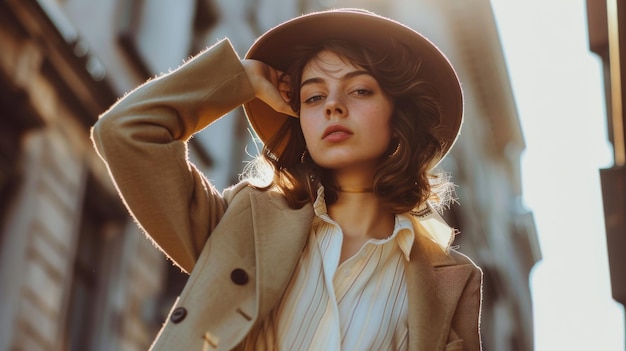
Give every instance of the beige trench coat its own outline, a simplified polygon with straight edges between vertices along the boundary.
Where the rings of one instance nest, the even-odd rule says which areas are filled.
[[[239,105],[253,98],[253,92],[239,59],[228,41],[224,40],[167,75],[151,80],[124,97],[103,114],[92,130],[92,138],[99,154],[105,162],[126,205],[139,224],[166,255],[191,276],[153,345],[152,350],[229,350],[237,347],[257,321],[261,321],[278,302],[294,270],[309,233],[313,212],[311,204],[299,209],[290,209],[280,195],[272,191],[257,191],[244,182],[220,193],[187,160],[187,142],[191,136]],[[479,324],[482,272],[468,258],[453,250],[447,251],[426,235],[418,219],[414,218],[417,238],[406,267],[409,308],[409,350],[480,350]]]

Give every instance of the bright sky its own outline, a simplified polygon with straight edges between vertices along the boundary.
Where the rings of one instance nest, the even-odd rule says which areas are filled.
[[[522,161],[525,204],[535,215],[543,259],[535,268],[531,276],[534,307],[536,351],[569,350],[625,351],[623,306],[616,303],[611,297],[603,213],[598,170],[613,165],[612,153],[607,140],[604,94],[599,59],[588,50],[585,0],[491,0],[498,24],[527,148]]]

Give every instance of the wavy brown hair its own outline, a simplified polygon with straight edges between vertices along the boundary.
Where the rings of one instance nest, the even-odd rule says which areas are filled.
[[[294,58],[282,78],[288,78],[291,86],[291,106],[298,114],[300,110],[300,88],[302,71],[307,63],[323,50],[328,50],[346,59],[353,64],[366,70],[376,79],[383,90],[393,100],[394,108],[391,120],[392,140],[385,155],[381,159],[375,174],[373,190],[381,202],[395,213],[407,212],[429,200],[444,200],[439,194],[447,194],[447,179],[430,171],[436,160],[441,157],[443,146],[435,136],[441,117],[437,93],[433,87],[420,79],[420,64],[405,46],[392,41],[388,50],[380,50],[346,41],[337,40],[293,49],[289,54]],[[273,173],[273,181],[263,189],[276,188],[283,193],[292,208],[299,208],[317,198],[316,190],[320,184],[324,185],[326,204],[333,204],[337,199],[338,187],[330,171],[315,164],[306,151],[306,146],[299,119],[290,118],[264,147],[260,159],[271,166]],[[279,155],[274,154],[271,150],[285,150]],[[444,191],[433,191],[435,187]]]

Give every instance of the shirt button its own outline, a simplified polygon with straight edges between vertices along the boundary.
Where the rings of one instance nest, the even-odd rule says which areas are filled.
[[[187,310],[183,307],[177,307],[172,313],[170,317],[171,322],[175,323],[176,324],[182,322],[185,318],[187,314]]]
[[[249,277],[245,270],[244,270],[240,268],[235,268],[231,273],[231,279],[235,284],[240,285],[244,285],[248,283]]]

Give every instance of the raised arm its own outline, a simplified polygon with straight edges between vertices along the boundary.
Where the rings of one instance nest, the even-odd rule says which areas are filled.
[[[176,70],[147,82],[122,98],[100,117],[92,130],[92,139],[99,155],[105,162],[125,204],[138,223],[163,251],[178,265],[187,272],[191,271],[205,242],[225,211],[228,203],[187,159],[187,142],[191,136],[236,107],[254,97],[254,91],[242,64],[229,42],[224,40],[187,62]]]

